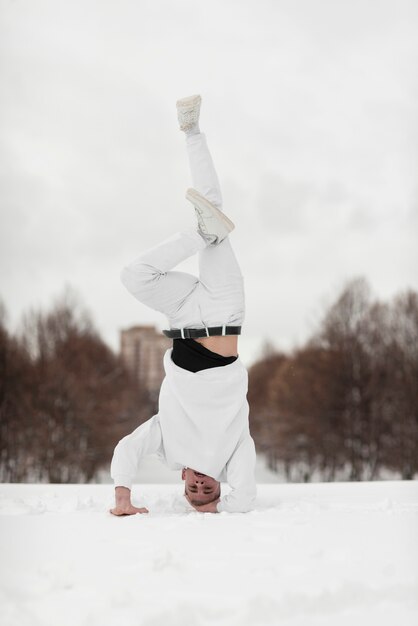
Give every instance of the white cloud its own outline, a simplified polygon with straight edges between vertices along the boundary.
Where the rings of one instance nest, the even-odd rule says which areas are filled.
[[[201,3],[190,0],[55,3],[47,0],[41,3],[23,2],[3,3],[1,10],[2,82],[1,224],[1,294],[15,322],[30,304],[49,305],[67,280],[79,289],[107,340],[117,348],[118,328],[134,322],[153,321],[163,328],[165,319],[135,302],[118,282],[119,267],[132,256],[194,219],[183,195],[190,182],[183,139],[176,126],[175,99],[195,92],[203,93],[202,129],[206,132],[223,188],[225,208],[237,224],[233,242],[247,278],[248,355],[266,334],[286,347],[309,334],[309,321],[325,295],[335,291],[344,278],[362,272],[380,295],[387,297],[406,286],[418,288],[416,241],[417,92],[417,3],[405,1],[353,2],[263,0]],[[195,272],[193,258],[183,266]]]

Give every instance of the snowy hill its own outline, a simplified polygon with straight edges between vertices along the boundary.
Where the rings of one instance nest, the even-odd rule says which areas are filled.
[[[0,616],[1,626],[143,626],[245,626],[249,625],[313,626],[410,626],[418,624],[418,481],[382,481],[359,483],[259,484],[256,510],[245,514],[196,513],[182,496],[182,484],[134,485],[132,503],[149,508],[149,514],[118,518],[107,512],[113,504],[113,485],[62,485],[0,484],[1,575]]]

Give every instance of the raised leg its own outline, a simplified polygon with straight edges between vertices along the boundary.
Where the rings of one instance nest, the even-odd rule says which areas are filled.
[[[123,284],[139,301],[153,309],[166,314],[169,319],[174,318],[182,306],[199,284],[199,278],[189,273],[170,270],[182,261],[204,248],[207,244],[194,227],[174,234],[155,246],[145,251],[122,269],[120,276]]]
[[[222,211],[222,198],[219,181],[207,143],[206,137],[204,133],[199,133],[186,136],[186,144],[193,186],[198,191],[203,195],[218,208]]]
[[[228,300],[232,309],[237,309],[236,316],[232,310],[231,314],[235,324],[237,319],[243,321],[245,304],[243,278],[241,270],[228,236],[219,245],[210,245],[200,250],[198,254],[199,276],[202,285],[212,298],[212,300]],[[206,140],[206,136],[202,133],[186,136],[186,143],[192,179],[193,187],[208,199],[218,208],[222,211],[222,197],[218,178]],[[219,320],[220,324],[229,320]],[[221,307],[225,310],[225,306]]]
[[[140,302],[166,315],[171,328],[212,326],[225,324],[241,325],[244,319],[245,303],[243,277],[228,235],[219,245],[209,245],[199,233],[196,227],[176,233],[152,248],[144,252],[122,269],[121,280],[126,287]],[[205,135],[199,132],[187,135],[186,142],[194,188],[207,198],[222,211],[222,198],[218,178],[208,149]],[[198,252],[199,277],[183,272],[173,271],[174,266]]]

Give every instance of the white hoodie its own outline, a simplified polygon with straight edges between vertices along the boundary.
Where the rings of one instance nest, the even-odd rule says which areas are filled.
[[[160,389],[158,413],[142,424],[130,434],[121,439],[115,448],[111,464],[111,476],[116,486],[124,486],[130,489],[140,460],[147,454],[156,454],[171,469],[175,470],[187,467],[207,475],[220,482],[228,482],[232,491],[217,503],[217,511],[246,512],[253,508],[256,495],[255,470],[256,455],[254,442],[249,431],[249,405],[246,397],[248,388],[248,372],[239,357],[230,364],[194,372],[178,367],[171,359],[172,347],[165,352],[163,359],[165,376]]]

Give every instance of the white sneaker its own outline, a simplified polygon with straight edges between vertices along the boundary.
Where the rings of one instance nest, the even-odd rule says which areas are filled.
[[[189,130],[198,123],[199,119],[201,100],[201,95],[194,95],[178,100],[176,104],[180,130],[185,131]]]
[[[235,227],[233,223],[228,217],[206,198],[193,188],[189,188],[186,193],[186,198],[194,205],[198,222],[199,231],[204,238],[212,245],[216,245],[223,241]]]

